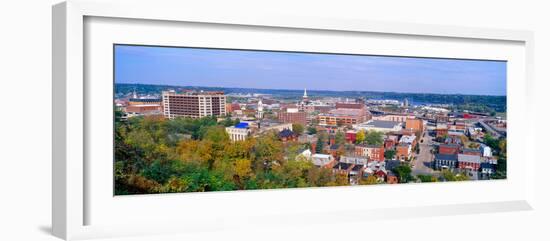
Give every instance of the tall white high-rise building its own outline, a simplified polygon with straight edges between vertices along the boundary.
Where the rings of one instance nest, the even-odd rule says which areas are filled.
[[[226,97],[222,91],[200,92],[195,92],[177,93],[174,91],[162,91],[163,112],[165,117],[171,119],[177,117],[184,117],[199,118],[207,116],[226,116]]]

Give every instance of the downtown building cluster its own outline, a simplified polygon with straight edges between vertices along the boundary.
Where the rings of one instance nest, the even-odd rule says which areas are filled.
[[[445,108],[430,106],[412,106],[408,100],[366,100],[362,98],[351,99],[340,97],[310,97],[305,89],[301,98],[280,98],[264,94],[226,94],[220,91],[163,91],[159,98],[133,96],[126,102],[118,100],[128,116],[141,115],[161,115],[168,119],[181,117],[198,118],[209,116],[218,117],[219,121],[230,118],[239,122],[235,125],[224,128],[230,139],[235,142],[241,141],[270,132],[275,132],[283,143],[297,142],[305,144],[297,157],[311,162],[318,167],[330,169],[334,173],[346,176],[350,185],[360,184],[362,180],[373,177],[380,183],[399,183],[398,177],[393,171],[399,164],[411,167],[413,174],[432,175],[437,177],[442,170],[468,173],[470,179],[488,179],[495,171],[497,162],[490,147],[483,143],[483,136],[489,133],[498,137],[505,135],[505,120],[500,120],[484,115],[473,115],[469,113],[455,113]],[[373,141],[364,137],[370,133],[377,133],[377,140]],[[295,130],[299,126],[301,130]]]

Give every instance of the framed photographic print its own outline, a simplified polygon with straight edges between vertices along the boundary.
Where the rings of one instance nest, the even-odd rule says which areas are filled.
[[[318,19],[284,16],[207,15],[204,11],[185,8],[183,4],[171,2],[165,4],[81,1],[69,1],[53,7],[54,142],[53,153],[53,229],[55,235],[67,239],[209,230],[233,227],[245,223],[292,225],[307,222],[323,222],[524,210],[532,208],[535,157],[527,140],[533,134],[528,116],[532,53],[532,36],[531,32],[335,19]],[[158,11],[150,12],[151,6],[158,7]]]

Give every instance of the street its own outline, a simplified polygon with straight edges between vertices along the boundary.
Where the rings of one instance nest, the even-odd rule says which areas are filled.
[[[420,150],[419,154],[414,154],[414,159],[411,164],[412,164],[412,175],[425,174],[431,174],[438,173],[432,169],[431,166],[434,156],[430,151],[434,148],[433,138],[429,135],[427,131],[425,131],[421,139],[419,144]]]

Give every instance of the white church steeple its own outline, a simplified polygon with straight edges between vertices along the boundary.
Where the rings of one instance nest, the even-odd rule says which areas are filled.
[[[263,117],[263,104],[261,98],[257,104],[257,117],[258,119],[262,119]]]

